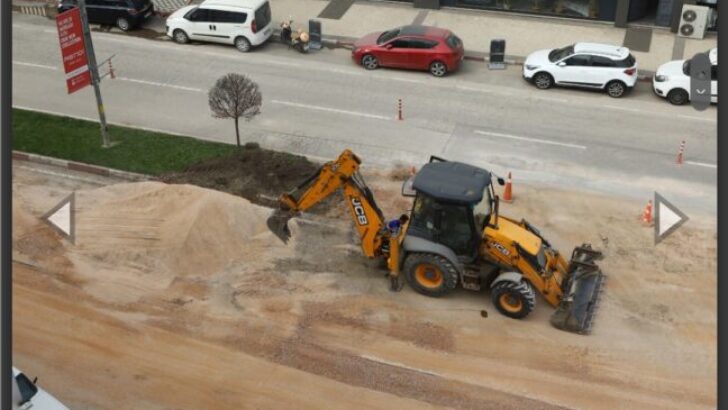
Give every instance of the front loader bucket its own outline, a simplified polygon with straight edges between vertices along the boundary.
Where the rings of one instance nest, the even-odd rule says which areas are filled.
[[[590,245],[585,244],[574,249],[569,266],[569,274],[563,286],[563,298],[550,320],[551,324],[555,327],[562,330],[580,334],[588,334],[591,329],[592,321],[605,277],[594,261],[601,258],[601,252],[592,249]]]
[[[287,211],[276,209],[267,220],[266,223],[269,229],[280,239],[286,244],[292,235],[288,226],[288,222],[292,217],[291,213]]]

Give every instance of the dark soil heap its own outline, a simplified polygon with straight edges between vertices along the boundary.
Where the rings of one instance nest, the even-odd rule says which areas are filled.
[[[190,184],[225,192],[243,197],[256,204],[273,207],[278,207],[277,198],[283,193],[293,189],[318,170],[320,165],[310,161],[302,156],[262,149],[255,144],[246,144],[239,152],[228,156],[212,158],[190,166],[183,171],[163,174],[159,176],[159,180],[166,183],[177,184]]]

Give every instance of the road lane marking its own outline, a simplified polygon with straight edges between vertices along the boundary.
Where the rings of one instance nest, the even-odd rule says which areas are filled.
[[[409,78],[399,77],[390,77],[391,79],[396,81],[412,83],[421,84],[427,84],[427,81],[422,79]]]
[[[46,69],[53,70],[57,70],[57,67],[53,66],[39,64],[26,62],[20,61],[13,61],[13,64],[17,64],[19,65],[33,67]]]
[[[390,117],[354,111],[343,110],[334,108],[304,104],[278,100],[272,100],[271,103],[282,105],[306,109],[324,111],[343,114],[383,120],[390,120],[394,119],[394,116]]]
[[[197,88],[181,86],[172,84],[155,82],[135,79],[123,77],[116,77],[117,80],[130,82],[160,87],[164,87],[182,90],[185,91],[198,92],[203,93],[207,91]]]
[[[586,150],[587,148],[586,146],[574,144],[558,142],[554,141],[525,137],[499,133],[493,132],[488,132],[479,130],[475,130],[474,132],[481,135],[494,137],[498,138],[502,138],[518,140],[531,142],[554,145],[577,149]]]
[[[678,115],[675,117],[687,119],[694,120],[709,122],[715,122],[718,120],[715,118],[704,118],[691,116],[685,115]]]
[[[566,99],[553,97],[549,97],[538,96],[534,97],[535,100],[539,100],[564,103],[569,103],[570,101]]]
[[[455,87],[456,89],[461,90],[477,92],[487,94],[509,94],[507,93],[508,92],[491,89],[485,89],[477,87],[468,86],[456,84]]]
[[[711,168],[717,168],[717,164],[704,163],[700,162],[690,161],[685,161],[686,164],[704,167]]]
[[[712,118],[704,118],[686,115],[675,115],[668,113],[661,113],[651,112],[650,114],[658,116],[666,116],[672,118],[676,117],[691,120],[707,122],[716,122],[716,119]],[[643,115],[650,112],[644,108],[640,109],[610,105],[604,105],[604,108],[615,110],[631,112],[641,114]]]

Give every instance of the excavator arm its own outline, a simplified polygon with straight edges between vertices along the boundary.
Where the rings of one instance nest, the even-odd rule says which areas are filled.
[[[313,207],[339,190],[342,191],[360,238],[363,252],[368,258],[383,257],[387,262],[392,290],[401,290],[403,283],[399,282],[400,266],[400,250],[406,229],[403,225],[397,231],[388,229],[383,213],[376,203],[374,196],[359,172],[360,159],[351,150],[344,150],[337,160],[326,163],[315,173],[291,191],[280,196],[279,201],[280,207],[268,219],[267,223],[272,232],[286,243],[291,234],[288,225],[289,219]],[[407,224],[408,217],[400,217],[400,222]]]
[[[378,207],[371,191],[358,171],[361,161],[351,150],[345,150],[336,160],[326,163],[315,173],[291,191],[280,196],[280,210],[274,213],[268,221],[269,228],[286,242],[290,235],[287,222],[296,215],[313,207],[337,191],[342,190],[356,227],[362,242],[362,247],[366,256],[373,257],[381,255],[381,251],[384,239],[383,234],[386,223],[382,211]]]

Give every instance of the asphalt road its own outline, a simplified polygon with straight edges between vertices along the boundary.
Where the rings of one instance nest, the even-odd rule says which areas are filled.
[[[689,107],[675,107],[653,95],[649,83],[640,83],[630,95],[615,100],[602,93],[566,89],[538,90],[521,79],[519,66],[503,71],[489,71],[483,63],[466,61],[461,71],[445,78],[435,78],[426,73],[381,69],[370,73],[353,63],[347,50],[324,50],[303,56],[277,44],[268,44],[246,55],[231,47],[199,44],[183,45],[111,33],[93,33],[98,61],[112,55],[117,79],[105,78],[102,87],[109,122],[234,143],[233,122],[212,118],[205,93],[218,77],[229,72],[244,73],[259,83],[264,99],[261,115],[243,126],[245,141],[258,141],[264,146],[330,160],[346,147],[354,149],[367,164],[421,164],[432,154],[482,165],[501,175],[513,171],[515,185],[519,181],[595,191],[648,200],[656,190],[682,209],[712,213],[716,212],[717,108],[698,112]],[[13,27],[13,106],[97,119],[92,88],[67,96],[54,21],[15,13]],[[674,164],[681,140],[686,140],[685,165]],[[399,98],[403,103],[403,121],[396,119]]]

